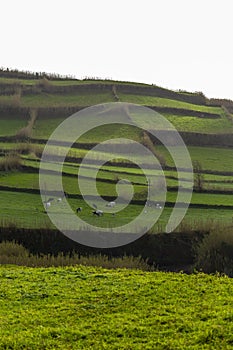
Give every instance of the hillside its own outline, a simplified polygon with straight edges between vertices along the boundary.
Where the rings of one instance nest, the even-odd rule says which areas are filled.
[[[207,99],[203,94],[169,90],[153,85],[105,80],[76,80],[70,77],[0,70],[0,187],[1,229],[3,233],[9,227],[9,239],[13,238],[18,228],[39,230],[44,229],[53,230],[54,227],[45,213],[39,190],[39,172],[40,158],[47,140],[56,127],[70,115],[92,105],[109,102],[128,102],[146,106],[161,113],[177,128],[188,148],[194,167],[194,191],[189,209],[179,229],[183,231],[195,230],[208,231],[214,224],[229,228],[232,223],[233,195],[233,119],[232,110],[233,102],[228,100]],[[139,128],[118,124],[118,128],[107,125],[91,130],[74,143],[67,156],[63,165],[63,185],[71,208],[75,212],[77,207],[82,207],[81,218],[92,225],[100,222],[103,227],[109,228],[128,223],[143,209],[147,195],[147,180],[141,171],[127,160],[115,161],[120,154],[118,144],[112,153],[112,160],[103,165],[97,175],[97,188],[102,197],[108,201],[114,201],[117,195],[116,188],[117,181],[124,179],[133,183],[134,195],[128,207],[118,213],[113,221],[110,211],[99,220],[91,215],[92,208],[84,201],[76,181],[80,163],[90,149],[107,138],[125,137],[143,143],[146,137]],[[162,163],[167,189],[164,208],[158,221],[152,229],[152,233],[163,232],[177,200],[179,177],[173,160],[167,149],[151,137],[149,144]],[[107,155],[99,151],[93,153],[84,177],[87,184],[92,184],[96,165],[101,156],[104,160]],[[57,161],[67,148],[58,141],[50,149],[51,155],[56,155]],[[56,193],[51,190],[47,192],[47,197],[57,197]],[[188,170],[184,168],[182,177],[186,177]],[[178,202],[177,206],[181,209],[185,202]],[[55,210],[59,213],[62,208],[57,205]],[[53,182],[58,177],[54,172]],[[193,263],[193,255],[188,263]]]
[[[175,92],[152,85],[122,82],[90,80],[47,79],[45,76],[31,79],[26,74],[22,80],[22,74],[18,79],[12,74],[0,71],[0,98],[1,136],[4,136],[4,122],[10,115],[16,128],[18,127],[16,120],[22,120],[22,125],[28,119],[31,109],[37,109],[38,123],[45,118],[55,118],[57,122],[82,108],[96,104],[107,102],[114,102],[118,101],[134,103],[150,107],[165,115],[175,126],[180,132],[185,133],[188,142],[203,142],[204,138],[202,134],[210,134],[207,144],[218,144],[225,140],[224,135],[213,138],[211,135],[226,134],[231,134],[233,131],[233,121],[231,113],[233,102],[222,100],[209,100],[201,93]],[[199,138],[197,141],[197,133]]]

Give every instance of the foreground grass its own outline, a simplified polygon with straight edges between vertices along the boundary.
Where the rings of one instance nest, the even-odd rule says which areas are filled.
[[[139,270],[109,270],[91,267],[43,268],[28,268],[7,266],[0,268],[0,317],[1,321],[0,338],[0,349],[181,349],[232,349],[233,339],[233,332],[231,300],[232,280],[226,277],[212,276],[201,274],[187,275],[181,274],[154,272],[143,272]]]

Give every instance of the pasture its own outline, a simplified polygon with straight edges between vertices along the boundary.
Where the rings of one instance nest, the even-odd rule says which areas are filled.
[[[20,143],[13,141],[1,142],[2,158],[11,151],[20,152],[21,162],[21,168],[9,171],[0,171],[1,195],[1,222],[14,221],[21,226],[31,227],[40,225],[48,227],[49,221],[44,211],[39,192],[39,177],[40,155],[43,150],[45,141],[53,131],[65,118],[38,118],[33,126],[32,140],[25,141]],[[233,158],[231,149],[216,147],[209,147],[187,146],[194,165],[197,160],[201,166],[202,186],[202,191],[193,193],[191,204],[186,216],[185,220],[195,221],[200,214],[202,220],[225,220],[228,225],[231,221],[232,215],[231,211],[233,206],[232,196],[233,186]],[[67,159],[63,166],[63,183],[64,189],[68,194],[68,200],[74,212],[80,206],[86,209],[82,214],[85,220],[92,222],[96,219],[90,216],[91,210],[83,201],[77,181],[81,160],[87,153],[92,144],[97,144],[107,138],[124,137],[140,142],[143,137],[140,129],[125,125],[118,125],[114,127],[107,125],[93,129],[86,134],[69,150],[64,146],[50,146],[51,155],[58,156],[67,152]],[[147,181],[141,170],[132,166],[128,160],[117,159],[122,156],[116,145],[114,153],[111,153],[112,163],[104,164],[97,173],[97,189],[100,195],[107,199],[112,200],[117,197],[116,185],[119,180],[126,179],[125,191],[131,182],[134,192],[133,202],[113,219],[107,214],[101,218],[103,225],[111,227],[116,225],[120,226],[127,222],[143,209],[142,202],[146,200],[147,194]],[[171,207],[175,204],[178,190],[178,175],[176,171],[174,162],[167,150],[164,146],[154,145],[154,151],[165,159],[164,173],[167,187],[167,191],[165,207],[160,219],[155,226],[155,233],[163,227],[171,212]],[[89,188],[92,184],[96,168],[95,162],[102,158],[108,160],[109,156],[102,152],[92,152],[91,162],[82,173],[85,178],[87,194],[91,195],[91,189],[88,194]],[[22,126],[23,119],[11,119],[7,125],[6,120],[0,119],[4,125],[2,132],[5,136],[14,135],[17,125]],[[211,108],[211,111],[220,112],[216,107],[202,107],[206,109]],[[15,198],[5,205],[5,199],[12,196]],[[51,184],[55,181],[57,174],[52,174],[51,179]],[[180,108],[184,104],[187,109],[187,102],[178,102]],[[154,172],[155,185],[158,180],[157,176]],[[134,155],[135,163],[138,155]],[[42,139],[39,144],[36,139]],[[146,173],[151,174],[149,168]],[[199,204],[202,210],[197,209]],[[161,199],[158,194],[157,201]],[[183,177],[187,176],[183,171]],[[219,215],[215,214],[219,209]],[[159,97],[157,103],[161,102]],[[166,98],[163,103],[167,103]],[[180,116],[176,116],[178,121]],[[194,124],[199,122],[200,118]]]
[[[150,87],[147,96],[144,89],[150,86],[135,83],[87,80],[81,81],[76,80],[20,79],[1,77],[0,81],[4,89],[4,83],[15,88],[15,94],[7,93],[0,95],[0,187],[1,195],[0,202],[2,226],[12,225],[21,227],[40,228],[53,227],[44,209],[39,190],[39,174],[40,160],[46,141],[54,130],[67,117],[61,113],[72,107],[80,107],[116,101],[116,93],[120,102],[136,103],[154,108],[163,107],[177,110],[180,114],[165,113],[164,117],[171,121],[179,131],[188,131],[192,133],[220,134],[233,132],[233,123],[221,105],[211,105],[210,101],[204,101],[202,96],[165,90],[157,90],[160,95],[156,96],[157,87]],[[121,180],[125,181],[124,190],[126,196],[130,189],[131,184],[134,191],[132,200],[126,208],[113,217],[107,212],[100,218],[93,217],[91,207],[84,201],[77,181],[82,160],[93,146],[107,139],[127,138],[141,143],[145,142],[143,132],[140,128],[116,123],[116,124],[97,127],[88,132],[75,142],[72,148],[68,149],[58,141],[56,145],[50,147],[50,156],[59,157],[67,153],[62,169],[62,180],[67,199],[75,215],[80,215],[86,222],[102,225],[109,228],[129,222],[141,212],[148,211],[144,206],[148,192],[148,184],[144,173],[129,160],[123,158],[121,148],[117,144],[111,148],[110,154],[99,151],[92,152],[88,163],[82,173],[86,188],[86,195],[92,196],[92,186],[95,181],[100,196],[109,201],[117,199],[117,183]],[[184,222],[194,226],[204,222],[216,221],[229,226],[232,219],[233,163],[232,148],[212,146],[201,147],[197,144],[187,147],[194,166],[194,179],[195,190]],[[167,188],[164,208],[159,219],[152,230],[153,233],[162,232],[167,222],[177,199],[179,180],[174,161],[164,146],[153,144],[149,138],[150,149],[158,159],[163,161],[163,171]],[[145,172],[154,179],[149,186],[159,188],[155,198],[158,204],[161,200],[159,186],[161,186],[159,173],[148,168]],[[10,153],[19,155],[18,165],[4,168],[4,162]],[[59,176],[56,172],[47,177],[51,185],[46,197],[54,196],[52,190]],[[28,137],[22,137],[20,131],[28,125],[32,128]],[[99,169],[95,180],[96,165],[100,159],[107,161]],[[154,127],[154,121],[146,119],[144,128]],[[143,116],[132,113],[131,118],[136,122]],[[185,179],[189,170],[184,167],[180,176]],[[59,212],[63,208],[54,202],[52,207]],[[188,180],[182,184],[184,192],[190,185]],[[141,156],[134,153],[133,161],[137,163]],[[83,207],[83,212],[76,214],[76,207]],[[191,116],[196,113],[207,113],[201,117]],[[198,189],[195,181],[201,178],[201,184]],[[153,159],[147,158],[144,163],[153,163]],[[183,111],[189,111],[191,115],[185,116]],[[30,122],[33,110],[35,118]],[[195,168],[195,162],[199,163],[199,169]],[[98,205],[98,197],[93,201]]]

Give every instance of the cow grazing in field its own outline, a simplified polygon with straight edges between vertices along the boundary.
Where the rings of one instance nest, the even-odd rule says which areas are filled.
[[[45,211],[47,214],[47,212],[51,205],[51,202],[47,201],[43,203],[45,203]]]
[[[97,210],[99,209],[92,211],[93,215],[95,215],[99,217],[103,215],[103,211],[101,210]]]
[[[113,208],[116,204],[116,202],[114,201],[112,201],[108,203],[107,202],[106,207],[108,207]]]

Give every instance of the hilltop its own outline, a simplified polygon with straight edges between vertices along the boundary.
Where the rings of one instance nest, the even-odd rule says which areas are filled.
[[[0,70],[0,108],[1,128],[0,136],[5,136],[4,121],[9,117],[20,119],[22,125],[29,118],[31,109],[36,111],[38,121],[47,118],[55,120],[65,118],[80,109],[93,105],[108,102],[128,102],[150,107],[163,114],[180,132],[186,143],[192,145],[210,145],[233,146],[231,134],[233,133],[233,102],[229,100],[207,99],[201,92],[193,93],[182,91],[174,91],[166,89],[153,85],[105,80],[86,79],[80,80],[68,77],[62,77],[58,75],[51,75],[43,73],[36,73]]]

